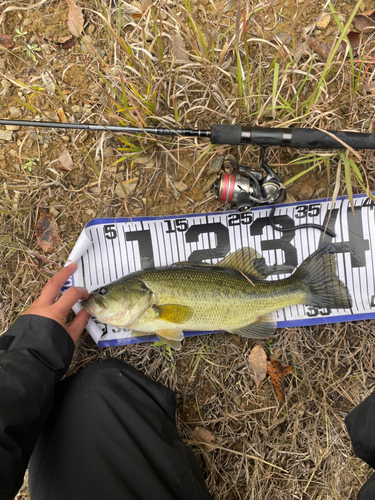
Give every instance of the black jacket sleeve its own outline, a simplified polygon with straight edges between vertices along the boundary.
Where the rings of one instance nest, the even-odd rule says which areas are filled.
[[[74,342],[64,328],[52,319],[34,315],[24,315],[19,317],[7,332],[0,339],[0,500],[13,500],[22,484],[25,471],[36,440],[44,422],[48,416],[53,403],[55,385],[62,378],[69,366],[74,352]]]

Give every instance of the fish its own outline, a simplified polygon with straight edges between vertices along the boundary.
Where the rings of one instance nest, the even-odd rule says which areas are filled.
[[[274,270],[257,251],[249,247],[240,248],[214,265],[204,264],[177,263],[163,268],[154,268],[137,271],[91,292],[88,299],[81,302],[82,307],[102,323],[131,330],[133,336],[153,334],[173,348],[180,349],[184,331],[225,331],[247,338],[264,339],[273,336],[277,328],[275,311],[292,305],[303,304],[319,307],[349,309],[353,302],[346,286],[337,276],[335,252],[331,244],[324,243],[300,265],[290,277],[272,281],[265,279]]]

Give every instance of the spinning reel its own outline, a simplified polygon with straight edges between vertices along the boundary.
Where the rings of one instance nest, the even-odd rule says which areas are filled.
[[[228,204],[235,205],[238,212],[243,213],[249,212],[255,204],[276,204],[284,201],[286,191],[281,180],[272,169],[264,160],[266,147],[261,146],[259,164],[266,174],[265,176],[259,172],[252,171],[247,167],[241,165],[229,158],[224,158],[224,167],[236,168],[238,173],[221,173],[215,183],[214,187],[217,197],[220,201],[225,202],[225,211],[227,208]]]

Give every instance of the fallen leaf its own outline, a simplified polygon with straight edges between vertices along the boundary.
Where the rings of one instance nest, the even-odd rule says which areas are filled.
[[[75,38],[74,36],[60,36],[58,37],[53,39],[54,42],[59,44],[63,44],[67,43],[72,40],[72,38],[76,39]]]
[[[355,16],[353,20],[353,23],[356,29],[361,32],[370,32],[374,30],[375,28],[375,12],[373,11],[367,11],[363,13],[363,14]]]
[[[66,50],[74,46],[76,42],[76,38],[77,37],[73,36],[64,42],[62,42],[61,48]]]
[[[57,115],[59,116],[61,123],[66,123],[67,121],[66,115],[65,114],[62,108],[58,108],[57,111]]]
[[[180,192],[184,192],[188,190],[188,185],[187,185],[182,181],[178,181],[174,184],[176,189]]]
[[[268,364],[267,371],[270,377],[275,389],[276,393],[278,397],[281,401],[284,399],[285,391],[284,379],[286,375],[292,373],[293,370],[291,365],[285,366],[283,365],[277,360],[271,356]]]
[[[11,36],[5,34],[1,34],[0,32],[0,45],[8,49],[12,48],[15,44]]]
[[[60,166],[60,168],[64,170],[69,171],[72,169],[73,165],[74,164],[71,156],[68,150],[66,149],[60,153],[58,159]]]
[[[267,356],[263,348],[259,344],[252,349],[252,350],[248,358],[248,362],[254,374],[253,376],[258,389],[260,382],[264,380],[267,374]]]
[[[329,53],[331,49],[331,45],[330,44],[326,44],[313,39],[308,42],[308,46],[324,60],[327,60]]]
[[[58,226],[53,216],[47,213],[48,214],[42,214],[37,223],[35,230],[35,234],[37,241],[38,246],[45,252],[52,253],[60,242],[60,231]]]
[[[189,63],[190,61],[189,56],[187,52],[185,44],[179,32],[177,31],[173,31],[172,34],[172,53],[175,60],[175,65],[183,63],[181,64]]]
[[[359,47],[360,41],[360,34],[356,32],[352,31],[347,34],[347,36],[349,41],[352,49],[353,51],[357,51]]]
[[[82,8],[76,6],[73,0],[68,0],[68,4],[69,8],[67,19],[67,26],[69,30],[73,35],[77,37],[81,34],[83,30],[84,20]]]
[[[199,442],[204,450],[208,452],[212,451],[216,448],[216,446],[211,444],[216,440],[216,438],[209,430],[199,426],[195,427],[192,433],[194,439]],[[208,444],[202,444],[202,442],[206,443]]]

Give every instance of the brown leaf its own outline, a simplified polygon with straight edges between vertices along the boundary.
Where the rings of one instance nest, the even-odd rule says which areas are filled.
[[[375,28],[375,12],[373,11],[368,11],[360,15],[355,16],[353,20],[353,23],[356,29],[361,32],[370,32],[374,30]]]
[[[347,36],[349,41],[352,49],[353,51],[357,51],[359,47],[360,39],[360,34],[356,32],[352,31],[347,34]]]
[[[60,231],[58,226],[54,218],[51,214],[42,214],[38,221],[36,225],[35,232],[37,243],[41,249],[45,252],[52,253],[60,242]]]
[[[15,44],[11,36],[5,34],[1,34],[0,32],[0,45],[8,49],[12,48]]]
[[[254,379],[258,389],[260,382],[264,380],[267,374],[267,356],[263,348],[259,344],[252,349],[252,350],[248,358],[248,362],[254,373]]]
[[[58,158],[59,164],[60,164],[60,168],[64,170],[69,171],[72,169],[73,165],[73,161],[69,152],[66,148],[60,154]]]
[[[326,45],[325,43],[317,41],[312,39],[308,42],[308,46],[324,60],[327,60],[331,47],[330,43]]]
[[[81,34],[83,30],[84,20],[82,8],[76,6],[73,0],[68,0],[68,4],[69,8],[67,19],[67,26],[69,30],[73,35],[77,37]]]
[[[216,439],[216,438],[209,430],[199,426],[195,427],[192,433],[194,439],[199,442],[204,450],[208,452],[212,451],[216,448],[215,445],[210,444],[213,443]],[[208,444],[202,444],[202,442],[206,443]]]
[[[177,31],[173,31],[172,34],[172,50],[173,56],[175,59],[175,65],[189,63],[190,61],[189,56],[186,49],[185,44],[179,32]]]
[[[278,397],[282,402],[285,394],[285,390],[284,379],[286,375],[292,373],[293,370],[291,365],[285,366],[283,365],[277,360],[271,356],[270,359],[271,360],[268,364],[267,370],[275,389],[276,393]]]
[[[73,36],[67,40],[66,41],[62,43],[61,48],[66,50],[72,47],[76,44],[76,38],[77,37]]]

